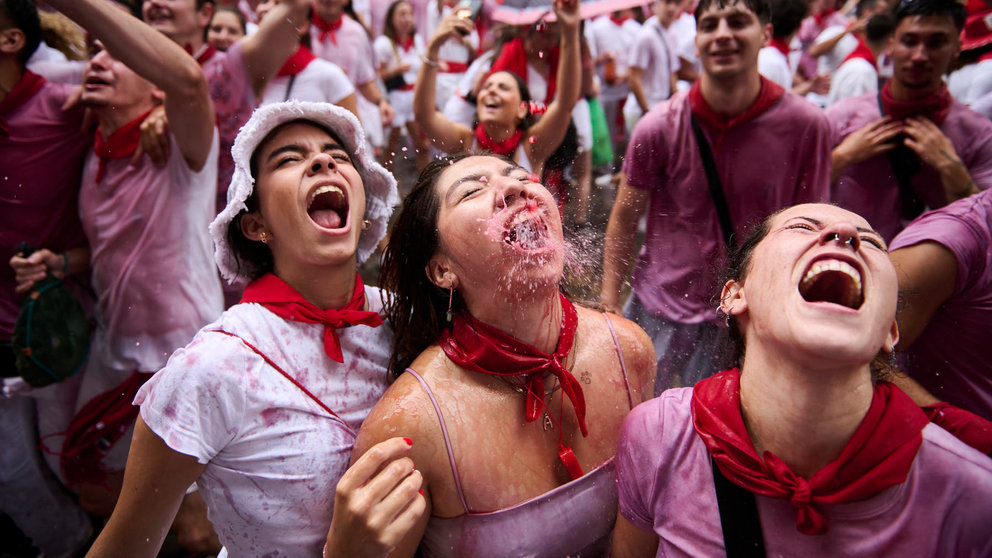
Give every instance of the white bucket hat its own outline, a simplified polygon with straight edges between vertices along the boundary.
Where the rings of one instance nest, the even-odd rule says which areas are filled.
[[[357,248],[357,258],[360,266],[373,252],[386,233],[389,218],[398,202],[396,179],[369,155],[363,130],[357,118],[349,111],[328,103],[290,101],[262,106],[256,109],[249,120],[240,130],[232,148],[235,169],[227,194],[227,205],[208,227],[215,246],[214,258],[223,277],[232,285],[245,285],[257,272],[249,262],[237,260],[227,241],[227,230],[232,220],[241,212],[247,210],[245,202],[253,191],[254,181],[250,169],[250,159],[261,141],[274,129],[284,123],[295,120],[312,121],[331,130],[343,144],[363,180],[366,200],[365,218],[371,225],[361,233]]]

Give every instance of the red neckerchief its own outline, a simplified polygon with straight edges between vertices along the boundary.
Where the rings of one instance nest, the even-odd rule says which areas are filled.
[[[833,9],[829,9],[817,14],[813,14],[812,18],[813,17],[819,29],[823,29],[823,23],[825,19],[833,14],[837,10]]]
[[[989,51],[979,57],[977,62],[987,61],[988,60],[992,60],[992,51]]]
[[[140,125],[151,112],[151,109],[137,118],[121,126],[104,139],[100,125],[96,128],[93,147],[95,154],[98,158],[98,167],[96,175],[96,183],[101,182],[105,176],[106,164],[110,159],[130,158],[137,149],[141,134]]]
[[[518,129],[512,136],[505,140],[497,141],[489,137],[481,123],[476,126],[474,133],[476,139],[481,150],[488,151],[497,154],[511,157],[515,150],[518,146],[522,138],[523,130]]]
[[[632,19],[630,15],[619,16],[619,17],[612,13],[609,15],[609,19],[617,26],[622,26],[627,20]]]
[[[332,44],[336,46],[337,44],[336,32],[342,27],[345,16],[343,13],[335,22],[329,22],[321,18],[314,9],[312,16],[312,23],[319,31],[319,39],[322,43],[329,37]]]
[[[271,272],[253,281],[246,287],[240,303],[258,303],[281,318],[299,322],[324,325],[323,340],[325,353],[333,360],[343,364],[343,356],[340,346],[337,330],[347,324],[377,327],[382,324],[382,319],[377,312],[364,310],[366,301],[363,282],[356,272],[355,287],[351,300],[342,308],[323,310],[307,300],[291,286]]]
[[[902,120],[915,116],[924,116],[940,127],[949,112],[952,98],[945,83],[938,90],[926,97],[909,101],[898,101],[891,95],[891,79],[881,88],[880,95],[883,110],[886,116],[890,116],[893,120]]]
[[[293,76],[298,74],[306,68],[316,57],[309,48],[301,45],[284,63],[277,73],[276,77]]]
[[[208,43],[205,43],[198,54],[194,56],[193,53],[192,46],[189,44],[184,45],[184,48],[188,54],[194,57],[198,64],[202,67],[217,53],[216,49]]]
[[[956,407],[945,402],[938,402],[930,405],[923,406],[922,409],[930,421],[946,430],[968,445],[977,449],[986,455],[992,456],[992,422],[966,410]]]
[[[790,47],[789,43],[785,42],[783,38],[778,38],[774,37],[769,41],[769,46],[773,47],[784,55],[788,59],[790,51]]]
[[[468,370],[496,376],[523,376],[526,392],[525,418],[528,423],[536,420],[547,407],[545,400],[544,375],[549,372],[558,378],[564,394],[569,398],[575,410],[582,435],[587,436],[588,432],[585,420],[586,407],[582,387],[565,366],[569,352],[572,348],[578,320],[575,308],[567,298],[559,294],[562,311],[562,320],[560,336],[554,354],[547,354],[491,326],[476,320],[466,312],[456,313],[450,327],[441,332],[439,343],[445,354],[457,365]],[[562,432],[559,426],[560,457],[573,479],[583,475],[570,447],[564,445]]]
[[[719,152],[723,137],[730,128],[744,123],[762,114],[770,108],[784,96],[785,90],[777,84],[761,76],[761,85],[758,97],[748,108],[736,116],[726,117],[715,112],[702,95],[699,80],[692,84],[688,95],[691,112],[699,122],[705,127],[716,133],[716,140],[713,149],[714,154]]]
[[[46,81],[44,78],[26,69],[21,78],[0,102],[0,134],[5,135],[9,135],[9,125],[6,120],[5,116],[22,105],[30,99],[42,88]]]
[[[788,500],[797,510],[797,530],[806,535],[825,534],[828,529],[826,519],[816,508],[820,506],[867,499],[885,489],[904,482],[922,443],[922,430],[928,421],[922,410],[899,389],[886,382],[876,383],[870,409],[837,458],[812,475],[808,480],[794,474],[780,458],[767,450],[762,457],[758,455],[747,433],[740,408],[740,371],[734,368],[698,382],[693,389],[691,408],[694,427],[721,473],[733,483],[759,495]]]
[[[413,47],[414,43],[414,38],[411,34],[406,40],[401,41],[397,40],[396,43],[399,47],[403,49],[404,52],[408,52]]]
[[[864,39],[856,35],[855,36],[858,42],[858,43],[854,50],[844,59],[842,63],[855,59],[863,59],[870,63],[873,67],[877,67],[877,60],[875,55],[864,40]]]
[[[498,55],[491,65],[489,75],[501,71],[509,71],[520,77],[526,85],[528,81],[527,59],[522,39],[518,37],[504,44]],[[545,104],[549,104],[554,98],[556,90],[557,69],[560,55],[560,49],[556,44],[547,55],[549,71]]]

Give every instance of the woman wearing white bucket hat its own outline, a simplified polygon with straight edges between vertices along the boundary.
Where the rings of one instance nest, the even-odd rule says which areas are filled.
[[[210,226],[220,273],[232,284],[247,284],[243,299],[176,353],[135,397],[141,409],[119,504],[90,555],[155,556],[187,487],[195,481],[209,508],[208,516],[225,548],[221,556],[316,556],[324,546],[329,555],[355,555],[359,550],[385,553],[424,512],[420,475],[407,455],[411,440],[391,438],[347,470],[356,430],[385,389],[392,333],[380,318],[381,300],[379,289],[364,287],[355,270],[383,237],[397,196],[395,179],[369,156],[360,125],[351,113],[329,104],[292,102],[259,107],[239,134],[232,150],[236,167],[226,207]]]

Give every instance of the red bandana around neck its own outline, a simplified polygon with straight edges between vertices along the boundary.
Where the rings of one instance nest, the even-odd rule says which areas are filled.
[[[706,128],[716,133],[716,140],[713,150],[714,154],[718,153],[724,134],[731,128],[749,121],[761,115],[779,101],[785,95],[785,90],[779,85],[761,76],[760,79],[761,85],[758,96],[752,104],[740,114],[730,117],[723,116],[715,112],[702,95],[699,79],[693,83],[689,91],[689,103],[693,116]]]
[[[309,48],[301,45],[284,63],[277,73],[276,77],[292,76],[296,75],[303,71],[316,57]]]
[[[877,61],[876,57],[865,41],[860,37],[855,35],[858,43],[854,50],[846,57],[842,63],[854,59],[863,59],[870,63],[873,67],[877,67]]]
[[[141,134],[140,125],[147,118],[151,110],[120,127],[104,140],[100,125],[96,128],[94,140],[94,152],[98,159],[98,167],[96,175],[96,183],[101,182],[105,176],[107,162],[111,159],[127,158],[132,156],[137,149]]]
[[[949,112],[952,98],[945,83],[938,90],[926,97],[909,101],[898,101],[891,94],[891,79],[880,89],[880,98],[885,115],[889,116],[894,120],[902,120],[915,116],[924,116],[940,127]]]
[[[797,530],[806,535],[825,534],[828,529],[826,519],[815,507],[867,499],[885,489],[904,482],[922,443],[922,430],[928,421],[922,410],[899,389],[886,382],[876,384],[868,412],[838,457],[811,476],[808,480],[794,474],[780,458],[767,450],[762,457],[757,454],[745,427],[740,406],[740,372],[736,367],[699,382],[693,389],[691,408],[694,427],[721,473],[733,483],[759,495],[788,500],[797,510]]]
[[[520,143],[523,134],[523,130],[517,129],[513,135],[505,140],[500,141],[494,140],[488,136],[482,124],[481,123],[476,126],[474,134],[480,149],[501,155],[513,157],[513,153]]]
[[[790,47],[789,43],[784,40],[784,38],[773,37],[769,43],[769,46],[773,47],[784,55],[788,59],[790,51]]]
[[[329,22],[323,19],[317,14],[315,9],[312,15],[312,23],[319,31],[318,39],[322,42],[330,38],[331,43],[336,46],[338,44],[337,40],[336,33],[342,27],[345,15],[341,14],[335,22]]]
[[[184,50],[193,57],[202,68],[217,52],[215,48],[207,42],[200,49],[198,54],[194,55],[193,53],[192,46],[189,44],[184,45]]]
[[[414,45],[414,38],[411,34],[406,40],[401,41],[397,40],[396,43],[399,47],[403,49],[404,52],[409,52]]]
[[[828,9],[818,14],[813,14],[812,16],[817,25],[818,28],[822,30],[825,20],[829,17],[835,13],[836,9]]]
[[[615,14],[611,13],[608,18],[617,26],[621,26],[628,20],[632,17],[629,15],[616,16]]]
[[[549,372],[557,377],[564,393],[572,403],[583,437],[588,434],[585,418],[586,407],[582,387],[565,365],[573,344],[578,321],[576,309],[564,295],[559,294],[562,311],[562,323],[558,344],[553,354],[546,354],[506,333],[475,319],[464,311],[454,315],[451,326],[441,333],[439,344],[446,355],[457,365],[468,370],[498,376],[523,376],[526,390],[525,418],[527,422],[534,422],[547,407],[545,400],[544,375]],[[573,479],[583,475],[571,449],[563,444],[563,436],[559,428],[560,457]]]
[[[5,135],[9,135],[9,125],[6,120],[5,116],[22,105],[29,100],[42,88],[46,81],[44,78],[26,69],[21,78],[0,102],[0,134]]]
[[[355,288],[351,299],[343,308],[323,310],[307,300],[291,286],[271,272],[253,281],[246,287],[240,303],[257,303],[283,319],[306,323],[324,325],[323,340],[325,353],[332,359],[340,363],[344,363],[337,330],[348,325],[365,325],[376,328],[383,323],[378,312],[364,310],[366,301],[363,282],[357,272],[355,278]]]
[[[527,84],[528,80],[528,70],[526,53],[522,39],[518,37],[504,44],[492,64],[488,75],[501,71],[508,71],[517,75]],[[547,55],[548,66],[547,91],[544,103],[549,105],[554,98],[556,90],[557,69],[560,55],[560,49],[556,44]]]

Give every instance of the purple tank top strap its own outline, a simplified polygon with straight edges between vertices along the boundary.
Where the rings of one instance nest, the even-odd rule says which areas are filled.
[[[618,357],[621,370],[626,388],[627,390],[628,400],[631,410],[635,405],[634,400],[626,368],[622,350],[614,327],[607,313],[602,314],[613,339]]]
[[[419,374],[411,368],[407,368],[406,372],[410,373],[420,383],[430,400],[435,409],[439,422],[447,452],[454,480],[456,491],[466,514],[470,513],[464,496],[447,429],[441,410],[432,392],[427,384]]]

